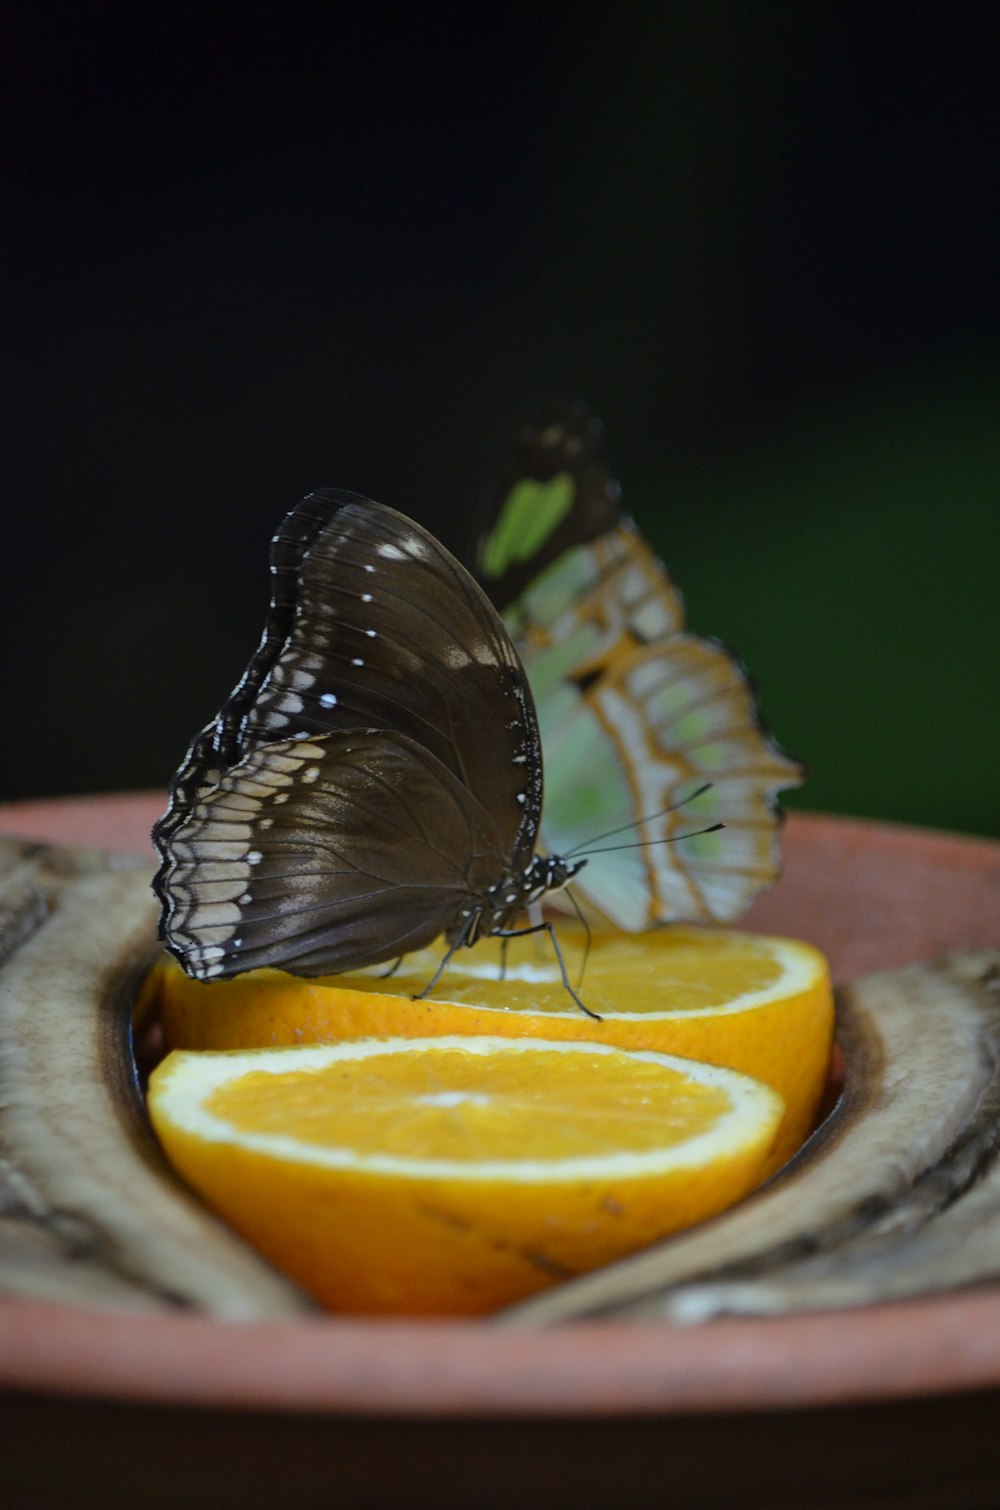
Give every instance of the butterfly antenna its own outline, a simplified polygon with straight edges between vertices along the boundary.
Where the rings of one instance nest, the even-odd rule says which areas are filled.
[[[651,847],[655,845],[672,843],[725,829],[726,825],[722,822],[718,822],[702,829],[656,839],[629,843],[613,846],[607,846],[587,852],[587,857],[594,854],[605,853],[640,847]]]
[[[585,942],[578,980],[578,990],[582,985],[591,947],[592,939],[592,931],[589,923],[571,887],[567,885],[564,891],[585,931]]]
[[[571,858],[581,853],[587,845],[600,842],[605,839],[634,828],[644,823],[651,822],[667,814],[678,810],[711,789],[713,783],[707,782],[697,788],[682,799],[654,813],[646,815],[596,835],[565,852],[563,858]]]
[[[498,936],[505,938],[521,937],[545,931],[549,935],[559,967],[563,986],[581,1011],[593,1020],[602,1021],[601,1016],[587,1007],[571,984],[569,980],[564,958],[551,922],[547,920],[537,924],[521,929],[499,931]]]

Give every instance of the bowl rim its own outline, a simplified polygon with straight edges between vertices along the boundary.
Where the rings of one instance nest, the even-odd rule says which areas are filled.
[[[16,1388],[205,1407],[425,1417],[724,1414],[875,1402],[999,1387],[1000,1363],[995,1341],[1000,1323],[1000,1286],[975,1291],[781,1318],[727,1318],[688,1328],[669,1323],[587,1322],[543,1330],[502,1329],[483,1322],[370,1320],[325,1316],[267,1323],[224,1322],[196,1315],[136,1315],[17,1300],[0,1300],[0,1385]]]

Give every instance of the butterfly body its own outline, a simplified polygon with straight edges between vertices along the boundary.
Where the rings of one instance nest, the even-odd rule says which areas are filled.
[[[444,936],[452,949],[509,928],[526,906],[580,868],[535,853],[542,800],[542,754],[532,696],[506,629],[479,586],[427,531],[394,511],[352,494],[326,491],[310,495],[284,521],[271,545],[272,603],[258,651],[216,719],[197,735],[172,785],[169,808],[153,832],[162,863],[154,884],[162,903],[161,937],[190,974],[206,980],[268,965],[317,976],[390,960]]]

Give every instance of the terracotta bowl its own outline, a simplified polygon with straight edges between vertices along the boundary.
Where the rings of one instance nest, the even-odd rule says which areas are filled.
[[[601,1322],[536,1332],[505,1332],[482,1323],[317,1320],[230,1325],[188,1314],[151,1319],[23,1302],[0,1302],[0,1499],[6,1505],[288,1505],[803,1506],[993,1506],[1000,1501],[1000,1286],[907,1302],[775,1320],[721,1320],[693,1328]],[[747,926],[804,937],[826,950],[839,980],[951,949],[993,947],[1000,936],[1000,843],[858,821],[798,815],[788,819],[785,878],[751,910]],[[147,852],[149,826],[164,804],[159,793],[0,806],[0,830],[32,837]]]

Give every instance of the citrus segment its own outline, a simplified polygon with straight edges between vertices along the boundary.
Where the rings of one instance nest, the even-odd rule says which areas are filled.
[[[261,1252],[330,1308],[363,1313],[482,1314],[619,1257],[726,1208],[754,1185],[783,1113],[781,1100],[770,1088],[734,1072],[654,1053],[622,1051],[606,1045],[509,1038],[448,1036],[222,1053],[171,1053],[150,1078],[149,1105],[154,1127],[178,1172]]]
[[[833,1005],[828,968],[819,952],[797,941],[703,927],[673,927],[641,935],[594,935],[580,986],[583,1000],[602,1020],[585,1017],[564,988],[550,943],[536,937],[510,940],[505,976],[500,977],[500,944],[487,939],[451,962],[429,999],[411,1000],[431,979],[443,952],[432,948],[408,957],[388,980],[383,967],[365,973],[306,980],[275,971],[258,971],[208,985],[191,981],[173,961],[163,960],[146,983],[147,999],[156,998],[169,1046],[222,1049],[371,1037],[483,1034],[597,1042],[677,1054],[742,1071],[771,1085],[787,1103],[784,1121],[763,1173],[771,1173],[797,1149],[811,1128],[826,1077],[832,1039]],[[578,981],[585,947],[581,929],[560,923],[558,936],[572,981]]]

